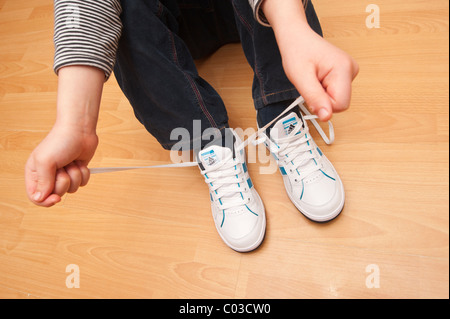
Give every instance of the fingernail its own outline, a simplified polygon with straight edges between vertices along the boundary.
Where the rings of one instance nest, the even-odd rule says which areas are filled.
[[[320,119],[323,120],[327,118],[329,114],[329,113],[326,109],[322,108],[321,111],[320,109],[318,114]]]
[[[33,195],[33,199],[36,201],[39,201],[40,200],[41,194],[42,193],[38,192]]]

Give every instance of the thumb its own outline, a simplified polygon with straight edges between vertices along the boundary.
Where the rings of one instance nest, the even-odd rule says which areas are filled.
[[[54,187],[55,181],[55,177],[56,173],[55,170],[46,165],[40,165],[36,167],[37,182],[36,189],[33,195],[33,199],[38,202],[41,202],[49,196],[52,192]]]
[[[56,169],[49,161],[45,161],[39,160],[35,158],[30,158],[26,168],[26,181],[27,191],[31,200],[37,203],[41,203],[45,201],[53,191],[55,183]]]
[[[317,115],[321,121],[326,121],[330,119],[332,115],[332,102],[329,96],[324,88],[322,84],[319,80],[315,70],[316,69],[312,69],[304,71],[301,76],[296,78],[293,82],[299,92],[305,100],[311,112]]]

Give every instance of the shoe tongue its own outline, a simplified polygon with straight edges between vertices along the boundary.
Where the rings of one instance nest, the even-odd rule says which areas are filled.
[[[198,153],[199,155],[199,159],[203,166],[206,167],[211,167],[216,165],[222,161],[224,159],[232,155],[232,151],[231,149],[227,147],[223,147],[215,145],[213,145],[209,147],[202,150]]]
[[[288,115],[278,120],[270,131],[270,136],[276,141],[282,138],[289,136],[295,129],[298,125],[303,125],[303,123],[302,119],[298,117],[298,115],[294,112],[293,112]]]

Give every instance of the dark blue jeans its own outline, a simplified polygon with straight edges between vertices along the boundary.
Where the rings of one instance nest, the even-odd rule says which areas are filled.
[[[283,70],[279,51],[272,29],[261,25],[254,19],[252,10],[247,0],[122,0],[122,19],[123,27],[114,72],[119,85],[132,106],[137,118],[165,149],[170,149],[175,144],[180,145],[179,140],[171,140],[170,135],[174,128],[186,128],[190,135],[190,139],[183,149],[189,149],[196,145],[206,145],[210,140],[202,140],[199,130],[193,130],[193,120],[201,124],[200,132],[208,128],[216,128],[220,131],[228,127],[228,115],[222,99],[212,86],[199,76],[193,59],[207,56],[226,43],[241,42],[245,56],[254,72],[252,95],[257,113],[258,124],[262,126],[269,122],[284,110],[299,94],[287,78]],[[311,1],[306,11],[309,24],[318,34],[323,34]]]

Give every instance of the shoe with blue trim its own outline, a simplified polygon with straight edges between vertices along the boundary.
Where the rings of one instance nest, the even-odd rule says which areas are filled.
[[[285,188],[290,199],[300,212],[312,221],[325,222],[333,219],[340,214],[344,206],[345,196],[343,184],[337,172],[331,163],[315,143],[310,134],[306,119],[311,120],[326,142],[330,143],[314,119],[317,117],[310,114],[304,116],[299,112],[292,112],[277,121],[271,129],[268,136],[267,131],[263,132],[263,141],[276,160],[284,182]],[[329,122],[331,132],[332,126]]]
[[[246,163],[244,150],[237,148],[243,143],[233,130],[227,129],[231,136],[232,142],[230,147],[222,146],[220,140],[215,144],[209,146],[198,152],[197,159],[200,170],[209,188],[212,214],[217,231],[224,242],[232,249],[239,252],[249,252],[259,247],[264,238],[266,227],[265,209],[262,200],[251,182]]]

